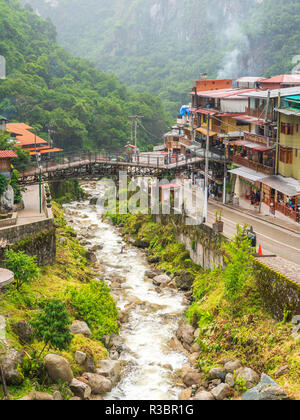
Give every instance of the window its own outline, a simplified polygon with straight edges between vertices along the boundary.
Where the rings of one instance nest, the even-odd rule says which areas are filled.
[[[294,135],[294,125],[289,123],[281,123],[281,133],[287,135]]]
[[[283,148],[281,146],[280,151],[280,162],[283,163],[288,164],[292,164],[293,162],[293,149],[289,149]]]

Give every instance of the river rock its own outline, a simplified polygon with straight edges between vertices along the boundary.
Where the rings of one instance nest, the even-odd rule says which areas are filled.
[[[138,239],[133,242],[133,246],[138,247],[136,248],[146,249],[150,247],[150,243],[149,242],[145,240]]]
[[[86,253],[86,257],[89,262],[93,264],[97,262],[97,256],[95,252],[89,251]]]
[[[7,189],[2,195],[0,199],[0,208],[2,213],[8,212],[12,212],[14,208],[14,191],[11,185],[8,185]]]
[[[101,360],[103,361],[98,361],[98,368],[96,371],[97,375],[103,376],[111,380],[114,386],[118,383],[121,377],[121,364],[119,361],[109,360]]]
[[[267,375],[263,374],[260,382],[258,385],[247,392],[242,396],[242,401],[265,401],[269,400],[276,401],[276,400],[280,401],[289,400],[290,398],[280,386]]]
[[[104,394],[110,392],[111,392],[113,386],[111,381],[103,376],[97,374],[89,373],[83,373],[83,378],[87,379],[89,385],[91,389],[93,394]]]
[[[193,390],[191,386],[190,388],[183,390],[180,397],[180,401],[188,401],[192,396],[192,392]]]
[[[238,378],[242,378],[246,383],[246,387],[249,389],[253,388],[254,386],[258,384],[260,380],[259,376],[255,371],[250,368],[241,368],[236,371],[236,377]]]
[[[62,382],[63,383],[71,383],[73,379],[73,373],[67,360],[59,355],[53,354],[48,354],[44,360],[45,366],[49,376],[54,383]]]
[[[62,395],[59,391],[55,391],[53,394],[53,397],[54,401],[63,401],[63,399]]]
[[[150,279],[154,279],[155,277],[159,275],[159,273],[157,271],[153,270],[148,270],[145,272],[145,276]]]
[[[203,380],[203,375],[200,373],[194,370],[191,370],[183,377],[183,381],[186,386],[189,387],[193,385],[200,385],[202,378]]]
[[[154,285],[158,287],[163,287],[167,285],[171,280],[169,276],[165,275],[161,275],[154,277],[153,282]]]
[[[231,387],[232,389],[235,385],[235,380],[233,374],[229,373],[226,375],[225,382],[225,383]]]
[[[184,325],[180,327],[177,332],[177,338],[182,342],[190,346],[194,343],[194,329],[192,326],[188,325]]]
[[[79,364],[79,365],[83,365],[87,358],[87,357],[86,353],[80,352],[81,351],[76,351],[75,354],[74,359],[75,357],[75,362]]]
[[[30,324],[29,324],[25,321],[21,321],[14,324],[13,325],[13,330],[17,335],[19,338],[21,343],[24,344],[30,344],[33,340],[33,329]]]
[[[179,290],[187,291],[191,289],[194,281],[194,278],[191,273],[183,271],[177,276],[175,278],[176,285]]]
[[[178,339],[177,337],[173,337],[170,342],[169,346],[171,350],[178,352],[185,352],[185,350],[182,344]]]
[[[209,380],[215,380],[222,379],[225,373],[223,368],[214,368],[210,370],[208,374]],[[222,377],[220,376],[222,373]],[[224,378],[225,380],[225,375]]]
[[[93,205],[97,205],[97,204],[99,197],[97,196],[95,196],[90,199],[90,203],[88,204]]]
[[[189,357],[189,361],[193,367],[197,367],[198,365],[198,361],[199,359],[201,354],[197,352],[192,354]]]
[[[90,386],[85,383],[81,382],[76,379],[73,379],[70,385],[70,388],[74,395],[81,398],[83,400],[84,400],[90,397],[91,393],[91,389]]]
[[[71,333],[76,335],[80,334],[88,338],[91,338],[92,334],[91,331],[86,323],[82,321],[74,321],[70,328]]]
[[[14,385],[16,386],[21,385],[24,379],[19,370],[20,365],[22,365],[24,358],[24,354],[19,352],[14,349],[10,349],[6,356],[2,359],[2,365],[3,371],[6,381],[8,385]]]
[[[215,399],[215,398],[211,392],[203,391],[199,391],[192,399],[192,400],[197,401],[214,401]]]
[[[228,373],[233,373],[243,367],[240,361],[238,360],[234,360],[236,361],[231,361],[227,362],[224,366],[225,371]]]
[[[84,368],[86,372],[92,373],[96,373],[96,367],[94,359],[95,358],[91,355],[87,355],[86,359],[84,363]]]
[[[229,388],[228,384],[220,384],[220,385],[214,388],[211,392],[215,399],[219,401],[223,400],[229,396],[230,392],[230,386]]]
[[[41,392],[40,392],[35,391],[31,392],[25,397],[21,400],[39,401],[54,401],[54,397],[51,395],[50,394]]]

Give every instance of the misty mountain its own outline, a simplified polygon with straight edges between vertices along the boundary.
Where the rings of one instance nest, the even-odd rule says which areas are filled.
[[[187,92],[193,80],[199,77],[201,73],[206,73],[211,77],[237,77],[241,75],[268,75],[290,70],[292,57],[300,52],[298,17],[300,13],[300,2],[289,0],[134,0],[112,0],[108,2],[104,0],[23,0],[32,6],[35,12],[45,17],[50,17],[56,26],[60,43],[75,55],[87,58],[96,64],[99,69],[114,73],[136,90],[148,90],[160,95],[169,110],[176,111],[179,102],[188,100]]]

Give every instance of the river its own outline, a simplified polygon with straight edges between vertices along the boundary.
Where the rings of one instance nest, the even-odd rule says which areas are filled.
[[[175,371],[181,368],[187,361],[186,355],[170,350],[168,344],[171,338],[175,335],[186,308],[186,302],[183,294],[174,289],[164,288],[160,293],[156,290],[151,281],[145,279],[145,272],[151,268],[148,263],[145,254],[140,250],[124,242],[121,233],[109,223],[102,221],[95,208],[87,202],[74,202],[65,206],[66,219],[79,235],[88,232],[89,247],[101,246],[97,253],[97,259],[101,267],[101,277],[111,279],[117,276],[124,278],[118,290],[112,289],[112,294],[116,298],[118,307],[121,311],[133,302],[140,302],[132,307],[128,321],[121,326],[120,335],[127,351],[123,352],[120,359],[127,362],[120,382],[105,399],[110,400],[178,400],[181,390],[176,384],[176,378]],[[95,183],[90,183],[83,186],[86,192],[90,195],[95,196],[102,193],[100,187]]]

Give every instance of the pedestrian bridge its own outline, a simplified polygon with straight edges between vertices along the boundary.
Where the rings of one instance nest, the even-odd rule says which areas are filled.
[[[175,173],[179,170],[193,169],[201,166],[201,162],[205,160],[205,156],[193,154],[186,157],[169,158],[156,153],[143,153],[129,157],[123,154],[104,154],[100,152],[77,152],[75,153],[59,154],[55,160],[41,162],[40,168],[35,162],[30,169],[20,173],[20,179],[22,184],[33,184],[38,183],[41,176],[48,182],[57,181],[64,179],[88,177],[89,176],[110,176],[117,175],[119,171],[125,171],[137,176],[151,176],[169,173]],[[224,158],[216,156],[215,160],[224,161]],[[215,158],[210,156],[210,160]]]

